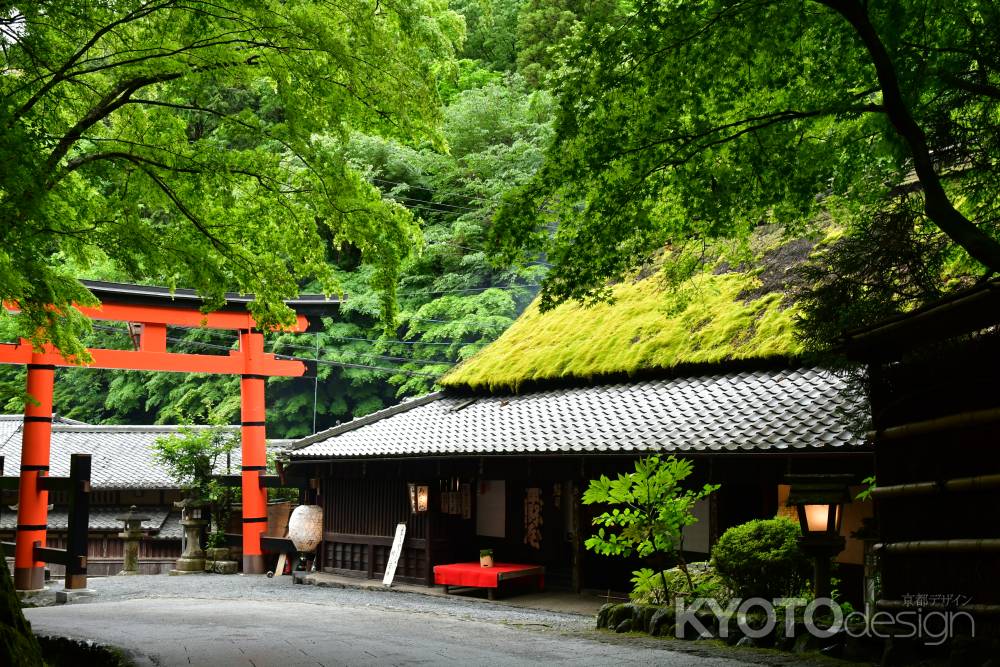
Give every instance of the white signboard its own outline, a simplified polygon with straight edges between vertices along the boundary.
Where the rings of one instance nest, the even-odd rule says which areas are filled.
[[[398,562],[400,558],[406,531],[406,523],[398,523],[396,529],[395,535],[386,567],[383,579],[383,583],[386,587],[390,586],[394,577]]]

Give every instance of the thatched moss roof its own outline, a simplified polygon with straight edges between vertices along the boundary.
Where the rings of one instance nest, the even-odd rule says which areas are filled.
[[[667,288],[659,275],[614,286],[614,302],[586,307],[574,302],[563,304],[546,313],[539,312],[536,301],[498,340],[453,370],[440,381],[446,388],[479,392],[517,391],[527,385],[573,381],[589,382],[607,376],[634,375],[691,364],[718,364],[731,361],[796,357],[802,350],[793,334],[795,311],[782,291],[768,291],[755,273],[703,273],[696,276],[679,288]]]

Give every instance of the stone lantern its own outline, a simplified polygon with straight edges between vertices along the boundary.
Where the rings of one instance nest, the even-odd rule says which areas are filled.
[[[124,560],[123,569],[118,574],[118,576],[139,574],[138,560],[139,542],[146,534],[140,525],[145,521],[149,521],[150,517],[137,514],[137,507],[133,504],[127,514],[117,516],[115,520],[124,522],[124,530],[117,535],[125,541],[124,552]]]
[[[181,510],[181,519],[180,523],[184,530],[185,540],[185,549],[181,556],[176,562],[175,569],[170,571],[170,575],[181,575],[203,573],[205,565],[205,554],[200,545],[200,541],[202,529],[207,525],[206,512],[202,501],[188,498],[173,504]]]

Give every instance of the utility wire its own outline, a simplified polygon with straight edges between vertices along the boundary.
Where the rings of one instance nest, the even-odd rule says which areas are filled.
[[[476,252],[486,252],[486,249],[482,248],[477,248],[463,245],[447,241],[430,241],[426,244],[429,246],[434,245],[446,245]]]
[[[331,336],[335,338],[371,342],[381,342],[407,344],[432,344],[437,345],[464,344],[458,340],[454,343],[413,341],[377,340],[339,336]],[[199,341],[195,341],[167,336],[168,341],[184,344],[194,344],[209,348],[229,351],[233,349],[231,345],[225,346]],[[441,323],[447,323],[462,322],[465,318],[442,319],[414,316],[402,318],[411,321]],[[94,324],[93,328],[121,333],[127,335],[127,330],[119,328]],[[177,327],[216,334],[216,332],[195,327]],[[309,332],[285,332],[289,333],[301,333],[308,336]],[[494,315],[487,315],[484,317],[501,317]],[[477,314],[469,314],[475,317],[481,316]],[[322,348],[331,350],[335,348]]]
[[[423,206],[414,204],[408,204],[404,202],[400,202],[390,197],[385,197],[382,201],[392,201],[395,203],[399,203],[409,209],[416,209],[438,214],[443,213],[459,213],[466,214],[462,211],[445,210],[432,208],[427,206]],[[479,211],[482,209],[473,209],[470,211]]]
[[[455,362],[444,360],[435,360],[383,355],[368,353],[362,353],[363,356],[368,356],[383,359],[397,361],[442,365],[454,365]],[[276,354],[281,354],[273,349],[276,346],[280,348],[288,348],[306,350],[313,350],[313,346],[306,346],[283,343],[271,343],[272,347],[271,353]],[[319,351],[335,350],[335,348],[318,347],[318,343],[315,349]]]
[[[437,378],[437,374],[426,373],[397,368],[389,368],[380,366],[311,358],[279,354],[275,354],[275,358],[310,362],[339,367],[375,370],[396,374],[401,374]],[[232,351],[231,347],[199,341],[194,341],[172,337],[167,337],[168,341],[181,344],[196,345],[209,349],[216,349],[224,351]],[[95,328],[122,333],[128,333],[124,330],[114,327],[94,325]]]
[[[371,339],[330,334],[331,337],[340,340],[345,340],[378,343],[400,344],[413,345],[435,345],[446,346],[468,344],[474,343],[459,341],[450,342],[428,341],[408,341],[389,339]],[[285,335],[289,334],[296,335],[306,335],[308,332],[287,332]]]
[[[439,374],[434,374],[395,368],[391,368],[346,362],[339,362],[330,360],[316,359],[294,356],[275,354],[275,358],[286,360],[295,360],[339,367],[348,368],[375,370],[396,374],[402,374],[414,376],[419,376],[438,379]]]
[[[454,196],[471,200],[475,200],[487,202],[494,201],[488,198],[469,195],[463,193],[452,191],[445,191],[425,186],[417,185],[389,180],[380,178],[372,177],[372,181],[390,185],[395,185],[420,190],[425,190],[434,193],[445,195]]]
[[[465,206],[414,198],[390,192],[391,193],[383,193],[383,198],[395,201],[404,200],[416,203],[405,205],[417,207],[419,206],[432,207],[447,207],[451,209],[471,211],[479,211],[483,207],[469,207]]]
[[[440,290],[433,290],[429,289],[425,291],[414,290],[405,292],[397,292],[397,295],[434,294],[466,293],[469,292],[480,292],[493,289],[502,290],[528,289],[541,287],[541,284],[525,284],[523,285],[497,286]]]

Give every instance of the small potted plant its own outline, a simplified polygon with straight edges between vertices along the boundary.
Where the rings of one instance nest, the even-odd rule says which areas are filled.
[[[494,565],[493,556],[493,549],[486,548],[488,549],[480,549],[480,563],[481,567],[491,567]]]

